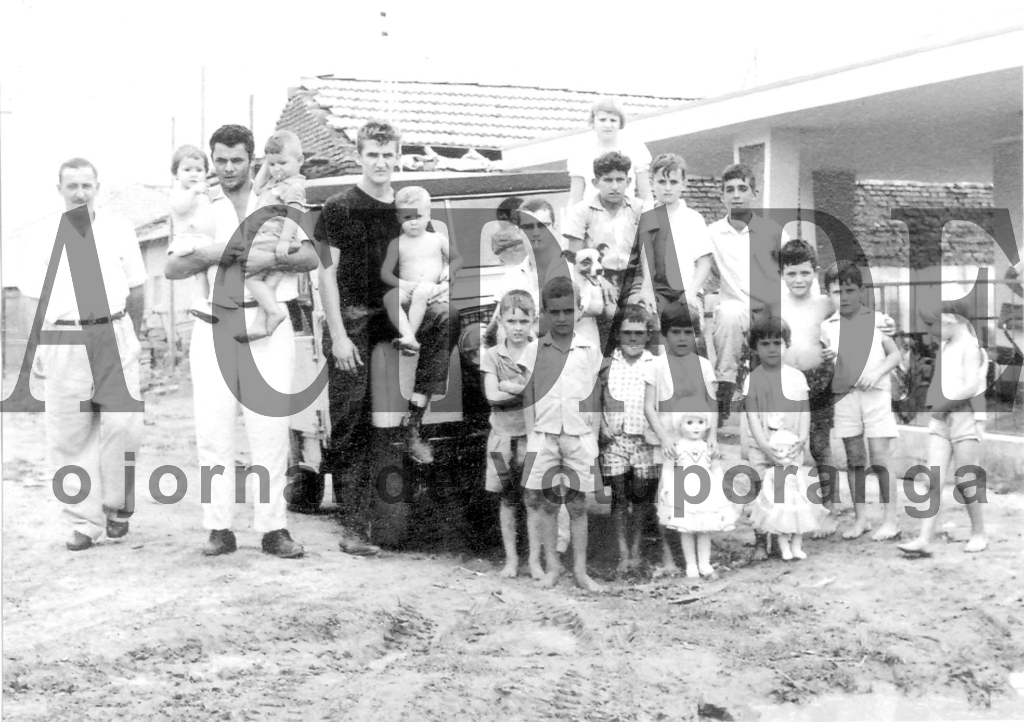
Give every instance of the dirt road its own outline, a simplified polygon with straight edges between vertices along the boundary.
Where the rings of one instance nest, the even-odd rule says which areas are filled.
[[[409,551],[366,560],[338,553],[333,518],[292,515],[289,524],[308,552],[302,561],[264,557],[247,511],[238,513],[239,552],[224,558],[203,558],[198,478],[188,388],[147,401],[147,434],[139,465],[138,507],[129,536],[74,555],[63,548],[66,532],[45,473],[42,418],[14,413],[3,417],[3,713],[10,720],[93,720],[527,719],[676,720],[724,709],[736,719],[924,719],[1024,717],[1024,699],[1010,688],[1008,673],[1024,671],[1023,497],[993,494],[986,511],[992,543],[986,554],[969,556],[960,551],[967,529],[966,513],[946,502],[949,539],[931,561],[905,561],[892,546],[868,540],[809,542],[805,562],[747,564],[749,527],[717,540],[712,558],[723,574],[719,581],[693,584],[678,579],[614,578],[608,565],[596,565],[595,574],[610,581],[603,597],[583,595],[565,578],[555,590],[539,590],[529,579],[499,580],[496,561],[432,550]],[[185,469],[191,486],[182,503],[161,506],[146,491],[149,472],[163,462]],[[591,525],[598,535],[609,527],[602,518]],[[904,531],[916,532],[916,522],[905,518]]]

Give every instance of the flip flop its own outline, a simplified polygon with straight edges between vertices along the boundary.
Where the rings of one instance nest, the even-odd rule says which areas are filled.
[[[924,549],[908,549],[901,546],[896,547],[902,552],[904,556],[910,559],[916,559],[929,558],[933,556],[933,554],[930,550]]]

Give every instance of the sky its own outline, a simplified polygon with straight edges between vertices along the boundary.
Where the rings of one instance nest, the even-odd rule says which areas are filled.
[[[0,46],[0,220],[4,236],[62,207],[56,191],[57,168],[69,156],[86,156],[98,167],[102,193],[135,182],[170,183],[169,160],[174,145],[200,142],[201,123],[207,135],[223,123],[249,124],[249,96],[254,102],[254,129],[258,147],[272,130],[287,99],[287,89],[309,76],[328,74],[346,77],[528,85],[609,92],[708,97],[877,57],[926,44],[1017,24],[1024,14],[1016,1],[974,0],[968,17],[963,3],[824,2],[646,2],[642,13],[633,12],[636,3],[590,5],[533,0],[497,3],[436,0],[432,3],[377,1],[292,4],[254,0],[224,4],[191,0],[154,4],[94,0],[86,4],[4,0],[4,38]]]

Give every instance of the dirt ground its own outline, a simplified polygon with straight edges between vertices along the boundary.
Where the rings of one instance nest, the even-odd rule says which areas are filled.
[[[747,564],[753,534],[747,526],[715,540],[713,558],[722,579],[694,584],[678,578],[614,578],[606,518],[592,518],[597,577],[607,580],[607,594],[589,597],[573,587],[568,576],[553,590],[540,590],[527,578],[499,580],[499,559],[425,547],[363,560],[338,552],[333,517],[290,515],[291,530],[308,552],[302,561],[264,557],[248,511],[238,510],[239,553],[214,559],[201,557],[201,512],[189,390],[184,384],[176,393],[147,397],[145,444],[139,456],[137,509],[129,536],[74,555],[63,548],[66,535],[45,469],[42,417],[33,413],[3,416],[3,714],[16,720],[261,720],[522,719],[673,720],[699,717],[789,720],[1023,718],[1024,698],[1008,682],[1009,673],[1024,671],[1023,497],[991,494],[986,512],[992,544],[983,555],[967,555],[960,551],[968,530],[966,513],[947,499],[943,523],[947,539],[932,560],[906,561],[891,544],[862,540],[809,542],[807,561]],[[179,504],[158,505],[145,482],[153,468],[166,462],[181,466],[191,485]],[[904,518],[904,532],[916,532],[917,522]]]

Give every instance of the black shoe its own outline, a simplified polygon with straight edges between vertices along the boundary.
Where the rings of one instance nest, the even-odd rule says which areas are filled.
[[[234,533],[229,529],[223,530],[212,530],[207,544],[201,549],[204,556],[216,556],[235,552],[237,549],[236,539]]]
[[[71,551],[81,551],[90,548],[94,543],[91,537],[88,536],[77,531],[73,531],[72,539],[66,542],[66,548]]]
[[[303,556],[304,550],[302,546],[291,539],[289,532],[285,529],[281,529],[264,534],[262,541],[262,549],[264,553],[276,556],[282,558],[298,558]]]
[[[110,519],[108,519],[106,525],[106,534],[108,538],[115,539],[121,538],[127,535],[129,531],[129,522]]]
[[[381,551],[379,547],[364,541],[354,534],[344,534],[339,541],[339,547],[341,551],[351,555],[367,557],[378,555]]]

